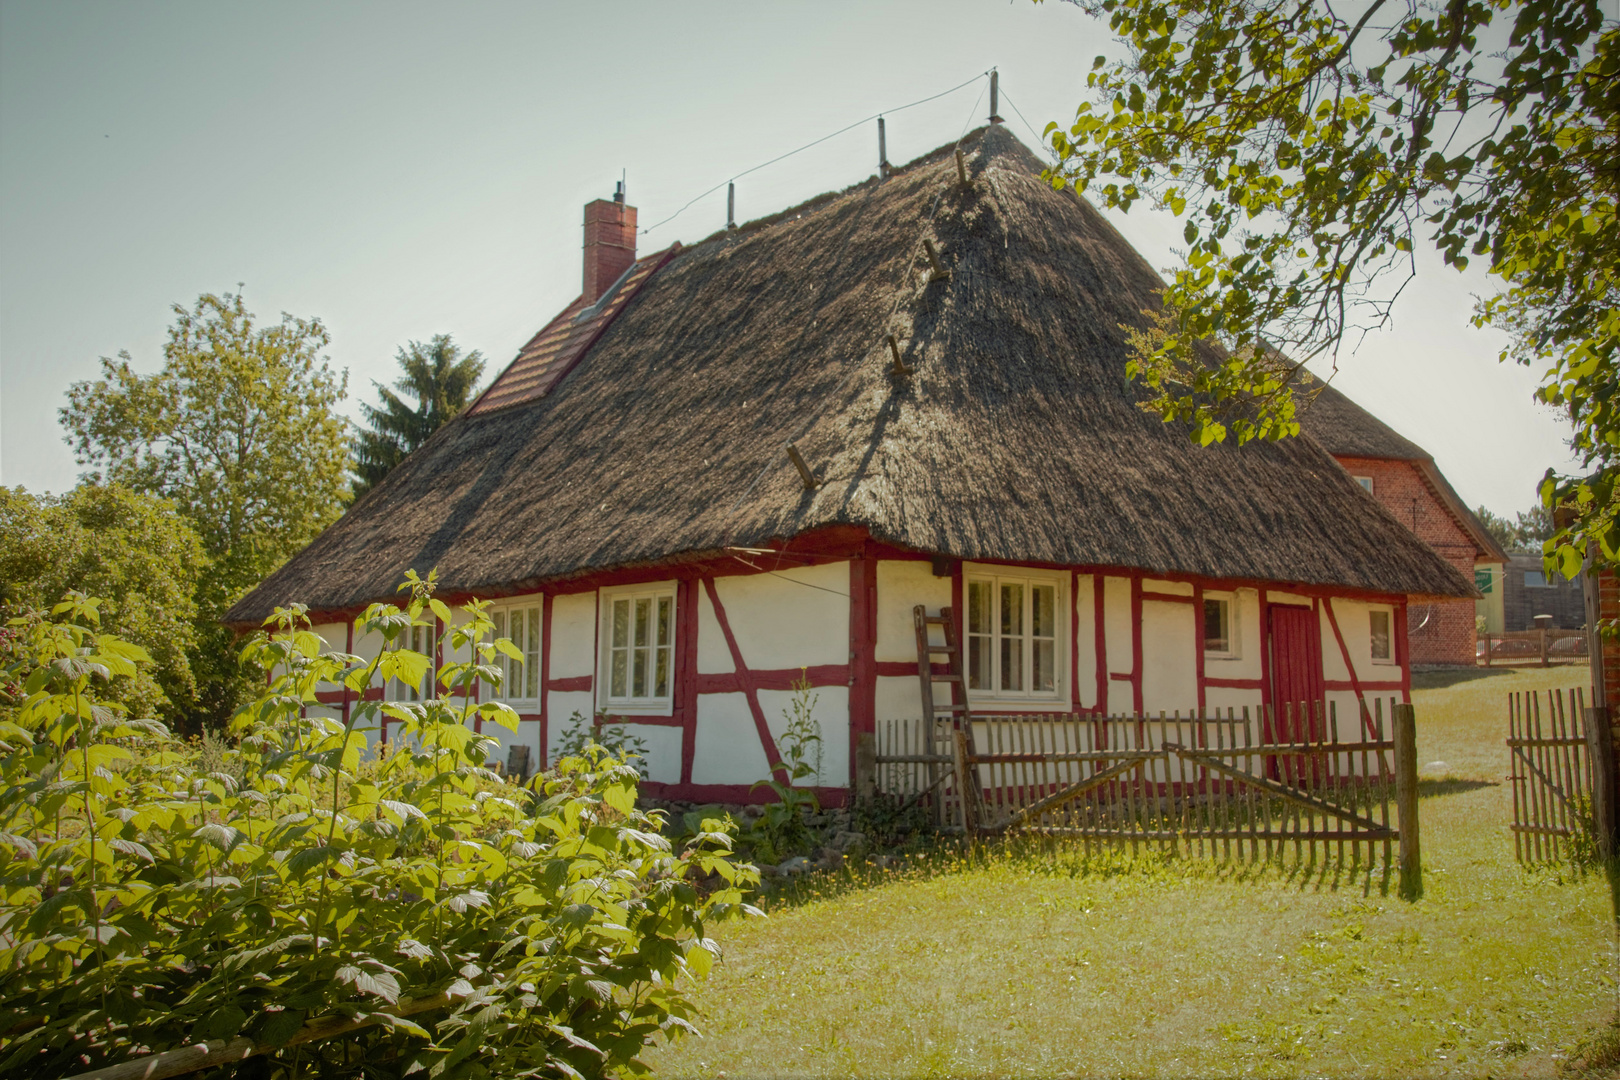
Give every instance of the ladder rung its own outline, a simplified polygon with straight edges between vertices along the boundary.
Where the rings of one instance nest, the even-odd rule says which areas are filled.
[[[967,706],[958,704],[944,705],[939,705],[935,704],[933,708],[935,712],[966,712]]]
[[[931,681],[936,682],[962,682],[962,676],[953,674],[945,675],[935,674],[931,676]]]
[[[957,647],[952,645],[929,645],[926,650],[930,653],[955,653],[959,651]]]
[[[947,625],[951,620],[941,616],[926,616],[923,621],[928,625]]]

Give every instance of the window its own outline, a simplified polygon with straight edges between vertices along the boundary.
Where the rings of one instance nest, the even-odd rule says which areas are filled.
[[[603,669],[601,704],[606,708],[645,711],[667,710],[672,703],[674,671],[675,597],[672,585],[637,587],[620,591],[604,591],[602,603],[603,620]]]
[[[1387,609],[1373,609],[1369,611],[1370,625],[1370,634],[1371,658],[1374,662],[1385,663],[1393,663],[1393,656],[1391,626],[1392,612]]]
[[[999,576],[970,577],[967,582],[967,666],[968,689],[987,697],[1018,698],[1057,698],[1060,692],[1058,610],[1064,592],[1056,580]]]
[[[541,625],[542,607],[538,602],[498,608],[492,614],[494,625],[493,638],[507,637],[524,657],[521,662],[504,654],[498,654],[495,662],[502,672],[501,687],[491,689],[490,699],[506,701],[538,701],[540,696],[541,640]]]
[[[1366,476],[1357,476],[1352,478],[1369,493],[1373,493],[1373,478]]]
[[[1534,570],[1526,570],[1524,573],[1524,586],[1527,588],[1546,588],[1551,587],[1542,571]]]
[[[1237,658],[1237,638],[1233,620],[1233,604],[1230,598],[1207,598],[1203,600],[1204,639],[1204,651],[1207,656],[1222,658]]]
[[[432,625],[420,625],[411,627],[395,640],[391,647],[395,650],[406,649],[422,654],[430,660],[429,666],[418,685],[410,685],[397,678],[390,679],[386,688],[386,700],[398,702],[416,702],[432,696],[438,657],[436,653],[436,619]],[[427,613],[429,619],[433,619],[431,613]]]

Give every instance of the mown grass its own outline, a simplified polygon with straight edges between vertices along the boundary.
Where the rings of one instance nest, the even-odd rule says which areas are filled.
[[[1553,1076],[1570,1072],[1578,1055],[1607,1075],[1616,1005],[1615,931],[1607,883],[1600,874],[1521,869],[1513,858],[1503,745],[1507,690],[1578,684],[1584,670],[1552,669],[1443,681],[1417,690],[1426,895],[1411,905],[1382,892],[1382,878],[1232,867],[1194,860],[1095,858],[1028,845],[917,856],[886,872],[815,879],[772,903],[769,918],[724,931],[725,959],[701,990],[705,1035],[657,1051],[650,1060],[661,1076]]]

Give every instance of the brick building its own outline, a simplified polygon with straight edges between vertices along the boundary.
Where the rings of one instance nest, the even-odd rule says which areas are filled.
[[[1540,553],[1515,553],[1510,555],[1503,582],[1504,602],[1504,629],[1511,631],[1533,630],[1541,626],[1536,620],[1538,616],[1552,616],[1549,629],[1581,629],[1587,622],[1584,593],[1585,574],[1568,581],[1559,574],[1546,575]]]
[[[1300,414],[1301,428],[1321,445],[1402,524],[1463,573],[1473,576],[1476,569],[1505,565],[1509,558],[1447,481],[1428,452],[1401,435],[1330,386],[1311,379],[1310,389],[1315,396]],[[1476,657],[1475,605],[1472,600],[1449,599],[1410,603],[1407,615],[1412,662],[1420,664],[1474,665]]]

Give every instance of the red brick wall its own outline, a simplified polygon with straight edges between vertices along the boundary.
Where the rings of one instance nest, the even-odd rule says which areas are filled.
[[[1354,476],[1373,478],[1373,495],[1401,522],[1471,579],[1477,551],[1475,545],[1422,479],[1420,471],[1409,462],[1371,459],[1339,458],[1340,463]],[[1408,606],[1408,627],[1412,662],[1420,664],[1475,664],[1475,603],[1471,600],[1413,603]]]
[[[1604,683],[1604,699],[1613,713],[1620,709],[1620,638],[1604,638],[1601,643],[1602,671]],[[1604,571],[1596,574],[1597,594],[1597,615],[1600,620],[1610,620],[1620,618],[1620,581],[1613,572]],[[1590,580],[1587,588],[1592,587]]]

